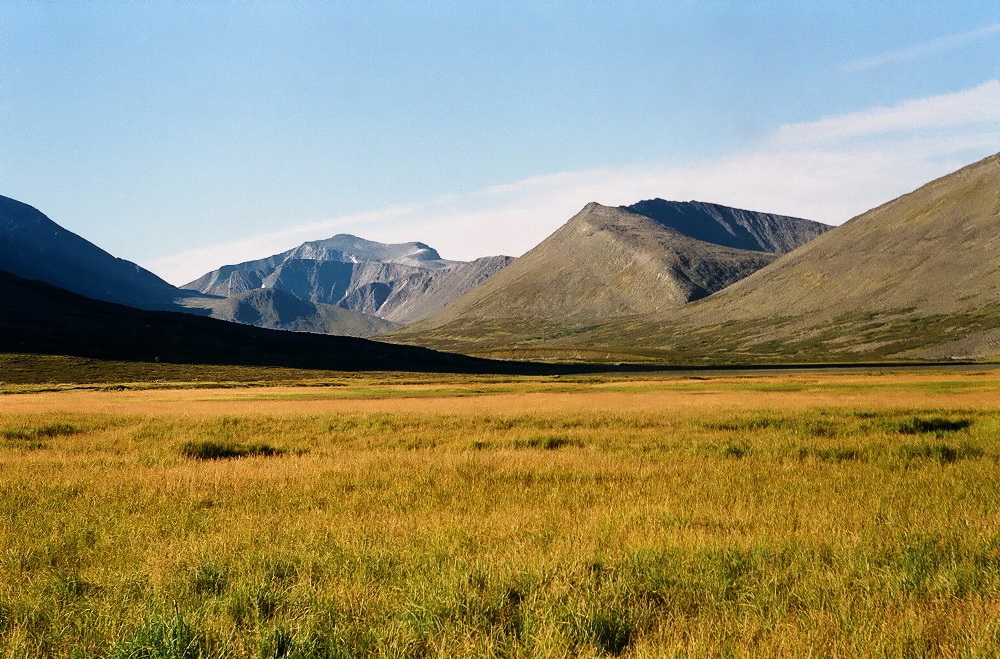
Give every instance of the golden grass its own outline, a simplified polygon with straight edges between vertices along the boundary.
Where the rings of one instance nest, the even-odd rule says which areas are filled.
[[[768,375],[763,377],[537,379],[405,384],[368,381],[349,386],[40,393],[0,396],[0,656],[158,657],[493,656],[995,656],[1000,645],[1000,373],[927,373],[917,374]],[[216,460],[185,458],[183,447],[196,443],[283,449],[285,453]]]

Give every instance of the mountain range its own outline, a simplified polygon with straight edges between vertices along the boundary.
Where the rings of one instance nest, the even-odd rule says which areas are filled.
[[[458,372],[517,372],[518,364],[510,365],[409,346],[399,346],[350,337],[270,330],[184,313],[144,310],[83,296],[39,281],[25,279],[0,270],[0,352],[54,354],[105,359],[155,362],[258,365],[341,370],[392,370]]]
[[[382,244],[344,233],[325,240],[307,242],[291,250],[262,259],[223,267],[206,274],[183,287],[202,293],[228,297],[259,289],[280,290],[312,303],[329,305],[374,316],[388,322],[384,327],[389,328],[414,321],[436,312],[458,297],[477,286],[515,260],[511,257],[501,256],[481,258],[471,262],[443,260],[436,250],[423,243]]]
[[[392,330],[410,318],[435,311],[514,260],[509,257],[492,257],[468,263],[442,260],[433,249],[421,243],[387,245],[345,235],[306,244],[270,259],[275,263],[270,281],[253,279],[269,260],[254,262],[260,268],[241,271],[241,266],[230,266],[202,278],[215,278],[203,291],[175,287],[136,264],[114,256],[52,221],[37,209],[8,197],[0,197],[0,269],[23,278],[40,281],[98,300],[149,310],[178,311],[273,329],[356,336],[372,336]],[[312,295],[303,292],[302,280],[311,281]],[[383,309],[387,319],[368,313]]]
[[[179,289],[134,264],[117,258],[52,222],[34,207],[0,196],[0,350],[46,351],[140,359],[150,350],[175,359],[251,359],[257,345],[262,363],[312,363],[303,349],[320,350],[322,363],[380,365],[378,354],[429,369],[428,364],[474,364],[385,344],[342,343],[350,339],[301,338],[316,334],[383,335],[388,341],[489,356],[686,363],[755,363],[1000,357],[1000,153],[952,173],[833,228],[812,221],[706,203],[652,199],[617,208],[591,203],[519,260],[501,256],[462,262],[446,260],[425,243],[380,244],[343,233],[265,258],[218,269]],[[340,348],[359,351],[358,362],[330,355]],[[247,325],[296,331],[268,332]]]

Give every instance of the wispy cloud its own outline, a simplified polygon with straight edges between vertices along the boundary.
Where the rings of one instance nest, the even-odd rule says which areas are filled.
[[[849,72],[857,72],[876,69],[889,64],[908,60],[932,53],[954,49],[970,42],[1000,35],[1000,22],[961,33],[948,35],[902,49],[880,53],[844,64],[842,69]]]
[[[652,197],[707,200],[734,206],[804,217],[837,224],[934,178],[1000,149],[1000,81],[993,80],[965,91],[918,99],[814,121],[781,126],[754,149],[683,166],[664,164],[627,168],[585,170],[538,176],[473,192],[319,221],[234,242],[194,249],[143,264],[175,284],[181,284],[221,265],[267,256],[301,243],[343,232],[385,242],[420,240],[435,246],[446,258],[467,259],[494,254],[520,255],[542,240],[590,200],[617,206]]]
[[[816,121],[786,125],[779,128],[775,136],[777,141],[795,144],[818,143],[889,134],[901,134],[982,124],[987,125],[1000,123],[1000,80],[991,80],[972,89],[941,95],[903,101],[892,106],[871,108],[863,111],[825,118]]]

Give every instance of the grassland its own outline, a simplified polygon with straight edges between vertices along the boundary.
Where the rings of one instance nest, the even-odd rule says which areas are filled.
[[[995,656],[1000,650],[1000,371],[914,373],[592,378],[347,378],[301,386],[226,388],[171,387],[27,392],[0,396],[0,656],[153,657],[550,656]]]

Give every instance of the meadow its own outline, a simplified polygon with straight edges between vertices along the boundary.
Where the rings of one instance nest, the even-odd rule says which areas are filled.
[[[1000,370],[957,371],[493,378],[310,375],[309,386],[232,382],[44,388],[0,384],[0,657],[409,657],[662,656],[985,657],[1000,654]]]

